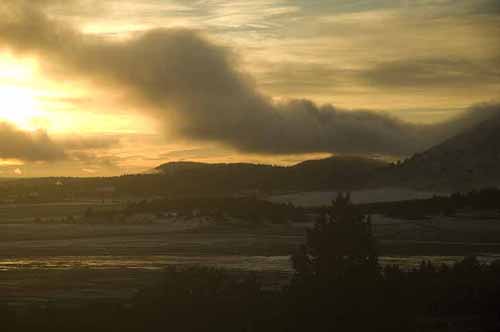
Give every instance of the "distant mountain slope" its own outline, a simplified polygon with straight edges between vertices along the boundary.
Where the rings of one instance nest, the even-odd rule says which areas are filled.
[[[161,165],[155,168],[156,173],[167,175],[179,175],[190,172],[209,172],[226,171],[235,170],[245,172],[243,171],[269,170],[282,168],[283,167],[262,164],[240,163],[206,163],[186,161],[178,161],[174,162],[169,162]]]
[[[174,162],[161,165],[155,169],[157,173],[191,181],[196,180],[202,183],[218,184],[220,186],[230,186],[234,189],[290,190],[339,189],[355,189],[363,186],[374,173],[381,168],[387,167],[387,163],[377,160],[358,157],[331,157],[326,159],[306,161],[290,167],[240,163],[230,164],[211,164],[188,162]]]
[[[102,188],[113,188],[116,196],[181,195],[231,195],[257,192],[266,193],[332,190],[351,190],[386,187],[420,189],[428,192],[449,191],[462,191],[500,185],[500,116],[496,116],[422,153],[417,154],[403,162],[396,165],[391,165],[382,161],[359,157],[334,157],[318,160],[308,160],[289,167],[243,163],[227,164],[210,164],[191,162],[173,162],[160,165],[148,173],[107,178],[90,178],[86,179],[72,178],[21,179],[1,182],[0,200],[12,197],[30,197],[31,192],[37,192],[42,197],[73,198],[77,196],[85,197],[102,195]]]
[[[289,167],[243,163],[227,164],[210,164],[191,162],[173,162],[160,165],[149,173],[106,178],[56,178],[20,179],[0,182],[0,201],[14,197],[28,198],[34,191],[44,198],[65,198],[102,196],[103,188],[107,190],[112,188],[115,196],[146,197],[150,195],[226,195],[259,193],[274,193],[329,190],[334,191],[353,191],[359,189],[392,188],[419,189],[428,192],[451,191],[467,191],[484,187],[500,186],[500,114],[424,152],[418,154],[395,166],[379,160],[357,157],[337,156],[319,160],[308,160]]]
[[[33,201],[32,194],[36,193],[40,201],[69,200],[93,197],[123,197],[130,198],[171,195],[190,196],[217,195],[247,195],[320,190],[353,190],[365,187],[366,184],[380,168],[388,167],[386,163],[370,159],[351,157],[333,157],[321,160],[308,161],[288,167],[239,163],[233,164],[209,164],[190,162],[176,162],[164,164],[147,173],[104,178],[29,178],[0,182],[0,202],[15,200],[20,202]]]
[[[384,175],[382,182],[388,182],[395,183],[401,186],[426,189],[457,190],[466,190],[489,186],[500,186],[500,116],[496,116],[426,151],[415,155],[399,165],[383,171]]]

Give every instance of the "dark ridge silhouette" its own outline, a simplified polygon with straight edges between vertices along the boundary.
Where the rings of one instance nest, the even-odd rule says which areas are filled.
[[[489,119],[469,129],[422,153],[416,154],[404,161],[384,171],[379,182],[396,184],[403,187],[408,187],[454,191],[462,191],[475,189],[483,187],[496,186],[500,185],[500,115],[496,114]]]
[[[468,191],[486,187],[496,187],[500,185],[500,116],[496,115],[472,128],[422,153],[416,154],[404,161],[390,164],[380,160],[359,157],[337,156],[319,160],[311,160],[287,167],[244,163],[226,164],[208,164],[184,161],[163,164],[153,170],[152,174],[143,174],[104,178],[56,178],[22,179],[1,182],[0,201],[14,195],[22,200],[35,190],[46,200],[63,199],[70,197],[95,197],[98,188],[114,187],[114,197],[160,195],[209,195],[264,194],[282,192],[325,190],[354,191],[352,190],[381,187],[398,187],[440,192]],[[56,182],[62,182],[63,186],[56,186]]]
[[[257,168],[280,169],[299,169],[304,170],[308,169],[321,170],[331,167],[333,168],[337,167],[342,168],[354,167],[370,169],[385,166],[388,164],[378,159],[376,159],[354,156],[333,156],[328,158],[311,160],[307,160],[288,167],[284,166],[276,166],[263,164],[241,163],[206,163],[187,161],[183,161],[169,162],[161,165],[155,168],[156,171],[166,174],[169,173],[204,169],[231,168],[246,168],[253,169]]]
[[[36,192],[37,200],[49,201],[102,196],[104,191],[110,190],[109,195],[116,198],[130,196],[149,197],[153,195],[179,195],[196,196],[217,195],[258,196],[278,192],[321,190],[335,189],[348,191],[363,188],[378,171],[389,164],[382,161],[358,157],[333,157],[325,159],[305,162],[288,167],[239,163],[235,164],[208,164],[189,162],[177,162],[164,164],[156,168],[152,174],[141,174],[102,178],[39,178],[14,180],[7,182],[0,182],[0,202],[15,195],[17,202],[32,201],[31,193]]]
[[[335,188],[339,189],[352,190],[360,188],[371,181],[370,178],[374,176],[378,170],[387,167],[387,163],[380,160],[361,157],[347,156],[334,156],[329,158],[305,161],[292,166],[277,166],[258,164],[242,163],[224,164],[226,163],[213,164],[190,162],[175,162],[167,163],[155,168],[155,172],[168,176],[184,177],[198,180],[203,182],[209,179],[213,181],[218,179],[221,184],[229,181],[241,189],[284,190],[310,190]]]

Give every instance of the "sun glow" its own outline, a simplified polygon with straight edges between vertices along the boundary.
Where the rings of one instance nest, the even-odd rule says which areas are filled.
[[[38,108],[35,96],[29,89],[25,89],[13,86],[0,86],[0,120],[1,120],[11,123],[24,130],[33,130],[37,129],[34,123],[37,117],[41,116],[41,112]]]
[[[24,130],[35,130],[34,120],[42,114],[37,104],[36,93],[28,86],[32,81],[37,68],[35,60],[27,59],[18,59],[7,53],[0,53],[0,121],[5,121],[11,123]]]

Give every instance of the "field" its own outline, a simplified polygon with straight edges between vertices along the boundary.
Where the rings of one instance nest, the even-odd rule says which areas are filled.
[[[81,215],[90,206],[101,206],[95,203],[2,206],[0,224],[0,291],[4,301],[16,304],[58,301],[73,303],[99,298],[103,300],[129,299],[140,290],[161,278],[163,268],[172,264],[205,265],[216,266],[234,270],[255,271],[270,288],[285,282],[290,275],[291,269],[289,254],[303,242],[305,231],[311,224],[298,223],[281,225],[269,224],[253,225],[232,220],[219,223],[204,217],[156,219],[150,224],[74,224],[60,223],[48,224],[32,222],[37,217],[64,217],[68,215]],[[451,264],[466,255],[477,254],[482,261],[491,261],[500,257],[500,220],[472,215],[458,215],[454,217],[439,217],[423,220],[399,220],[376,215],[372,219],[375,232],[380,242],[381,264],[399,264],[407,268],[415,267],[423,260]]]
[[[0,224],[13,223],[17,224],[22,223],[31,223],[37,218],[52,218],[57,219],[69,216],[73,216],[82,215],[87,208],[102,207],[106,207],[111,208],[120,206],[118,202],[108,202],[94,201],[88,200],[90,201],[65,202],[36,204],[0,204]]]
[[[354,203],[365,203],[386,202],[402,200],[423,199],[432,197],[435,193],[405,189],[391,188],[382,188],[378,189],[371,189],[352,191],[351,194],[351,198]],[[337,196],[338,191],[313,191],[309,192],[303,192],[275,195],[270,198],[274,202],[292,203],[298,206],[316,206],[329,205],[333,199]]]

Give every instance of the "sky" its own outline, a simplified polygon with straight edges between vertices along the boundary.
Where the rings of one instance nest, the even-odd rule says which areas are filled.
[[[290,164],[306,159],[345,154],[384,158],[401,158],[423,150],[497,113],[500,101],[500,2],[496,0],[371,0],[29,0],[1,0],[0,5],[0,177],[19,176],[106,176],[143,172],[167,161],[190,160],[208,162],[245,162]]]

